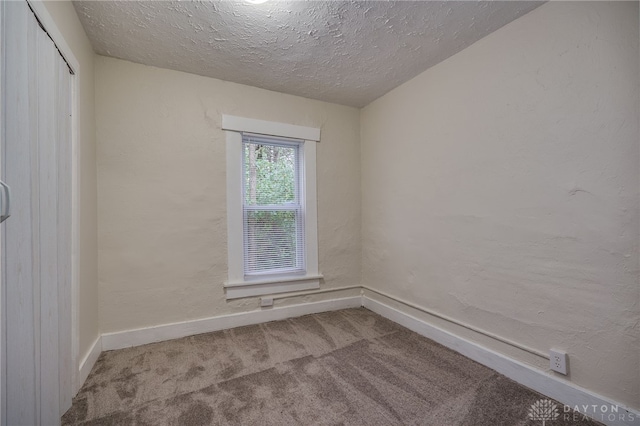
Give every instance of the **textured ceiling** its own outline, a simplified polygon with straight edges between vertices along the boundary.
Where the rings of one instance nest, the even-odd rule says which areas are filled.
[[[83,25],[97,53],[149,65],[192,73],[320,100],[359,107],[364,106],[390,90],[538,6],[543,2],[516,1],[271,1],[257,5],[239,1],[80,1],[73,2]]]

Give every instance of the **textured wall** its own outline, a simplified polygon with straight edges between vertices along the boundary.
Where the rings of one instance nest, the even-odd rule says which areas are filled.
[[[570,353],[570,381],[640,409],[638,197],[639,170],[638,95],[638,2],[550,2],[511,23],[368,105],[362,112],[363,283],[545,352],[554,346]],[[431,322],[526,362],[548,369],[546,361],[429,317]]]
[[[99,335],[97,257],[97,198],[94,99],[94,53],[70,1],[46,1],[44,4],[80,64],[79,81],[79,99],[78,118],[79,122],[80,180],[80,219],[80,256],[79,261],[80,267],[78,312],[79,338],[79,357],[78,362],[82,361]]]
[[[221,113],[321,128],[321,140],[317,148],[319,267],[325,278],[321,288],[359,284],[361,264],[359,110],[174,71],[98,56],[96,62],[96,101],[98,150],[100,319],[103,333],[258,309],[257,298],[226,302],[222,286],[227,277],[226,193],[225,136],[220,127]],[[308,301],[355,294],[351,292],[303,298]],[[284,304],[302,302],[292,299],[278,302]]]

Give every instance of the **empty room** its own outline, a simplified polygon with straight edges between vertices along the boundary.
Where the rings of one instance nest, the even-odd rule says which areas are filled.
[[[1,352],[1,425],[640,425],[640,10],[638,1],[308,1],[298,0],[74,1],[0,0],[1,149],[0,154]]]

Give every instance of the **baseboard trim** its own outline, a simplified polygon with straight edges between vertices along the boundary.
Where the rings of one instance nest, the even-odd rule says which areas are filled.
[[[226,315],[143,328],[103,334],[102,339],[102,350],[113,350],[136,346],[184,337],[192,335],[239,327],[311,314],[342,309],[361,307],[361,296],[349,297],[294,305]]]
[[[204,333],[296,317],[311,314],[350,308],[364,307],[423,336],[433,340],[463,355],[492,369],[529,388],[571,407],[589,406],[588,410],[581,412],[607,425],[618,426],[640,425],[640,412],[574,384],[556,377],[547,372],[523,363],[433,325],[406,312],[370,297],[363,295],[294,305],[226,315],[104,334],[98,337],[80,364],[76,392],[82,386],[102,351],[126,348]],[[615,418],[608,417],[611,411],[603,415],[589,411],[593,406],[618,407]]]
[[[79,372],[77,378],[77,383],[75,384],[74,395],[78,392],[86,380],[92,369],[95,363],[99,357],[103,349],[102,344],[102,337],[98,336],[82,360],[79,366]]]
[[[437,342],[465,356],[490,368],[527,387],[571,407],[588,405],[590,407],[583,413],[602,423],[613,426],[626,425],[640,425],[640,413],[621,404],[571,383],[555,377],[548,373],[518,361],[430,324],[396,308],[366,296],[362,296],[362,306],[421,335]],[[600,413],[590,413],[594,404],[598,407],[606,406],[609,410],[603,417]],[[611,413],[611,406],[617,406],[619,411],[612,419],[606,416]]]

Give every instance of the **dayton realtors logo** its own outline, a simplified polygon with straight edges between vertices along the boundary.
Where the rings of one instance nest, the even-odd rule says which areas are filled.
[[[575,405],[571,407],[565,405],[563,411],[563,420],[568,421],[578,421],[590,418],[605,422],[619,422],[636,424],[636,422],[640,422],[640,416],[636,413],[627,410],[615,404],[584,404],[580,405]]]
[[[528,415],[529,419],[533,420],[542,421],[542,425],[545,426],[547,421],[552,421],[558,418],[559,414],[557,406],[552,400],[544,399],[540,399],[533,404],[529,409]]]
[[[636,413],[627,410],[615,405],[600,404],[602,405],[591,404],[589,405],[576,405],[572,406],[562,405],[562,415],[561,420],[565,422],[581,422],[590,418],[602,421],[615,422],[615,421],[632,423],[640,421],[640,416]],[[559,419],[561,414],[558,405],[555,401],[547,399],[540,399],[530,406],[528,413],[528,419],[536,421],[541,421],[543,426],[545,426],[547,422]]]

